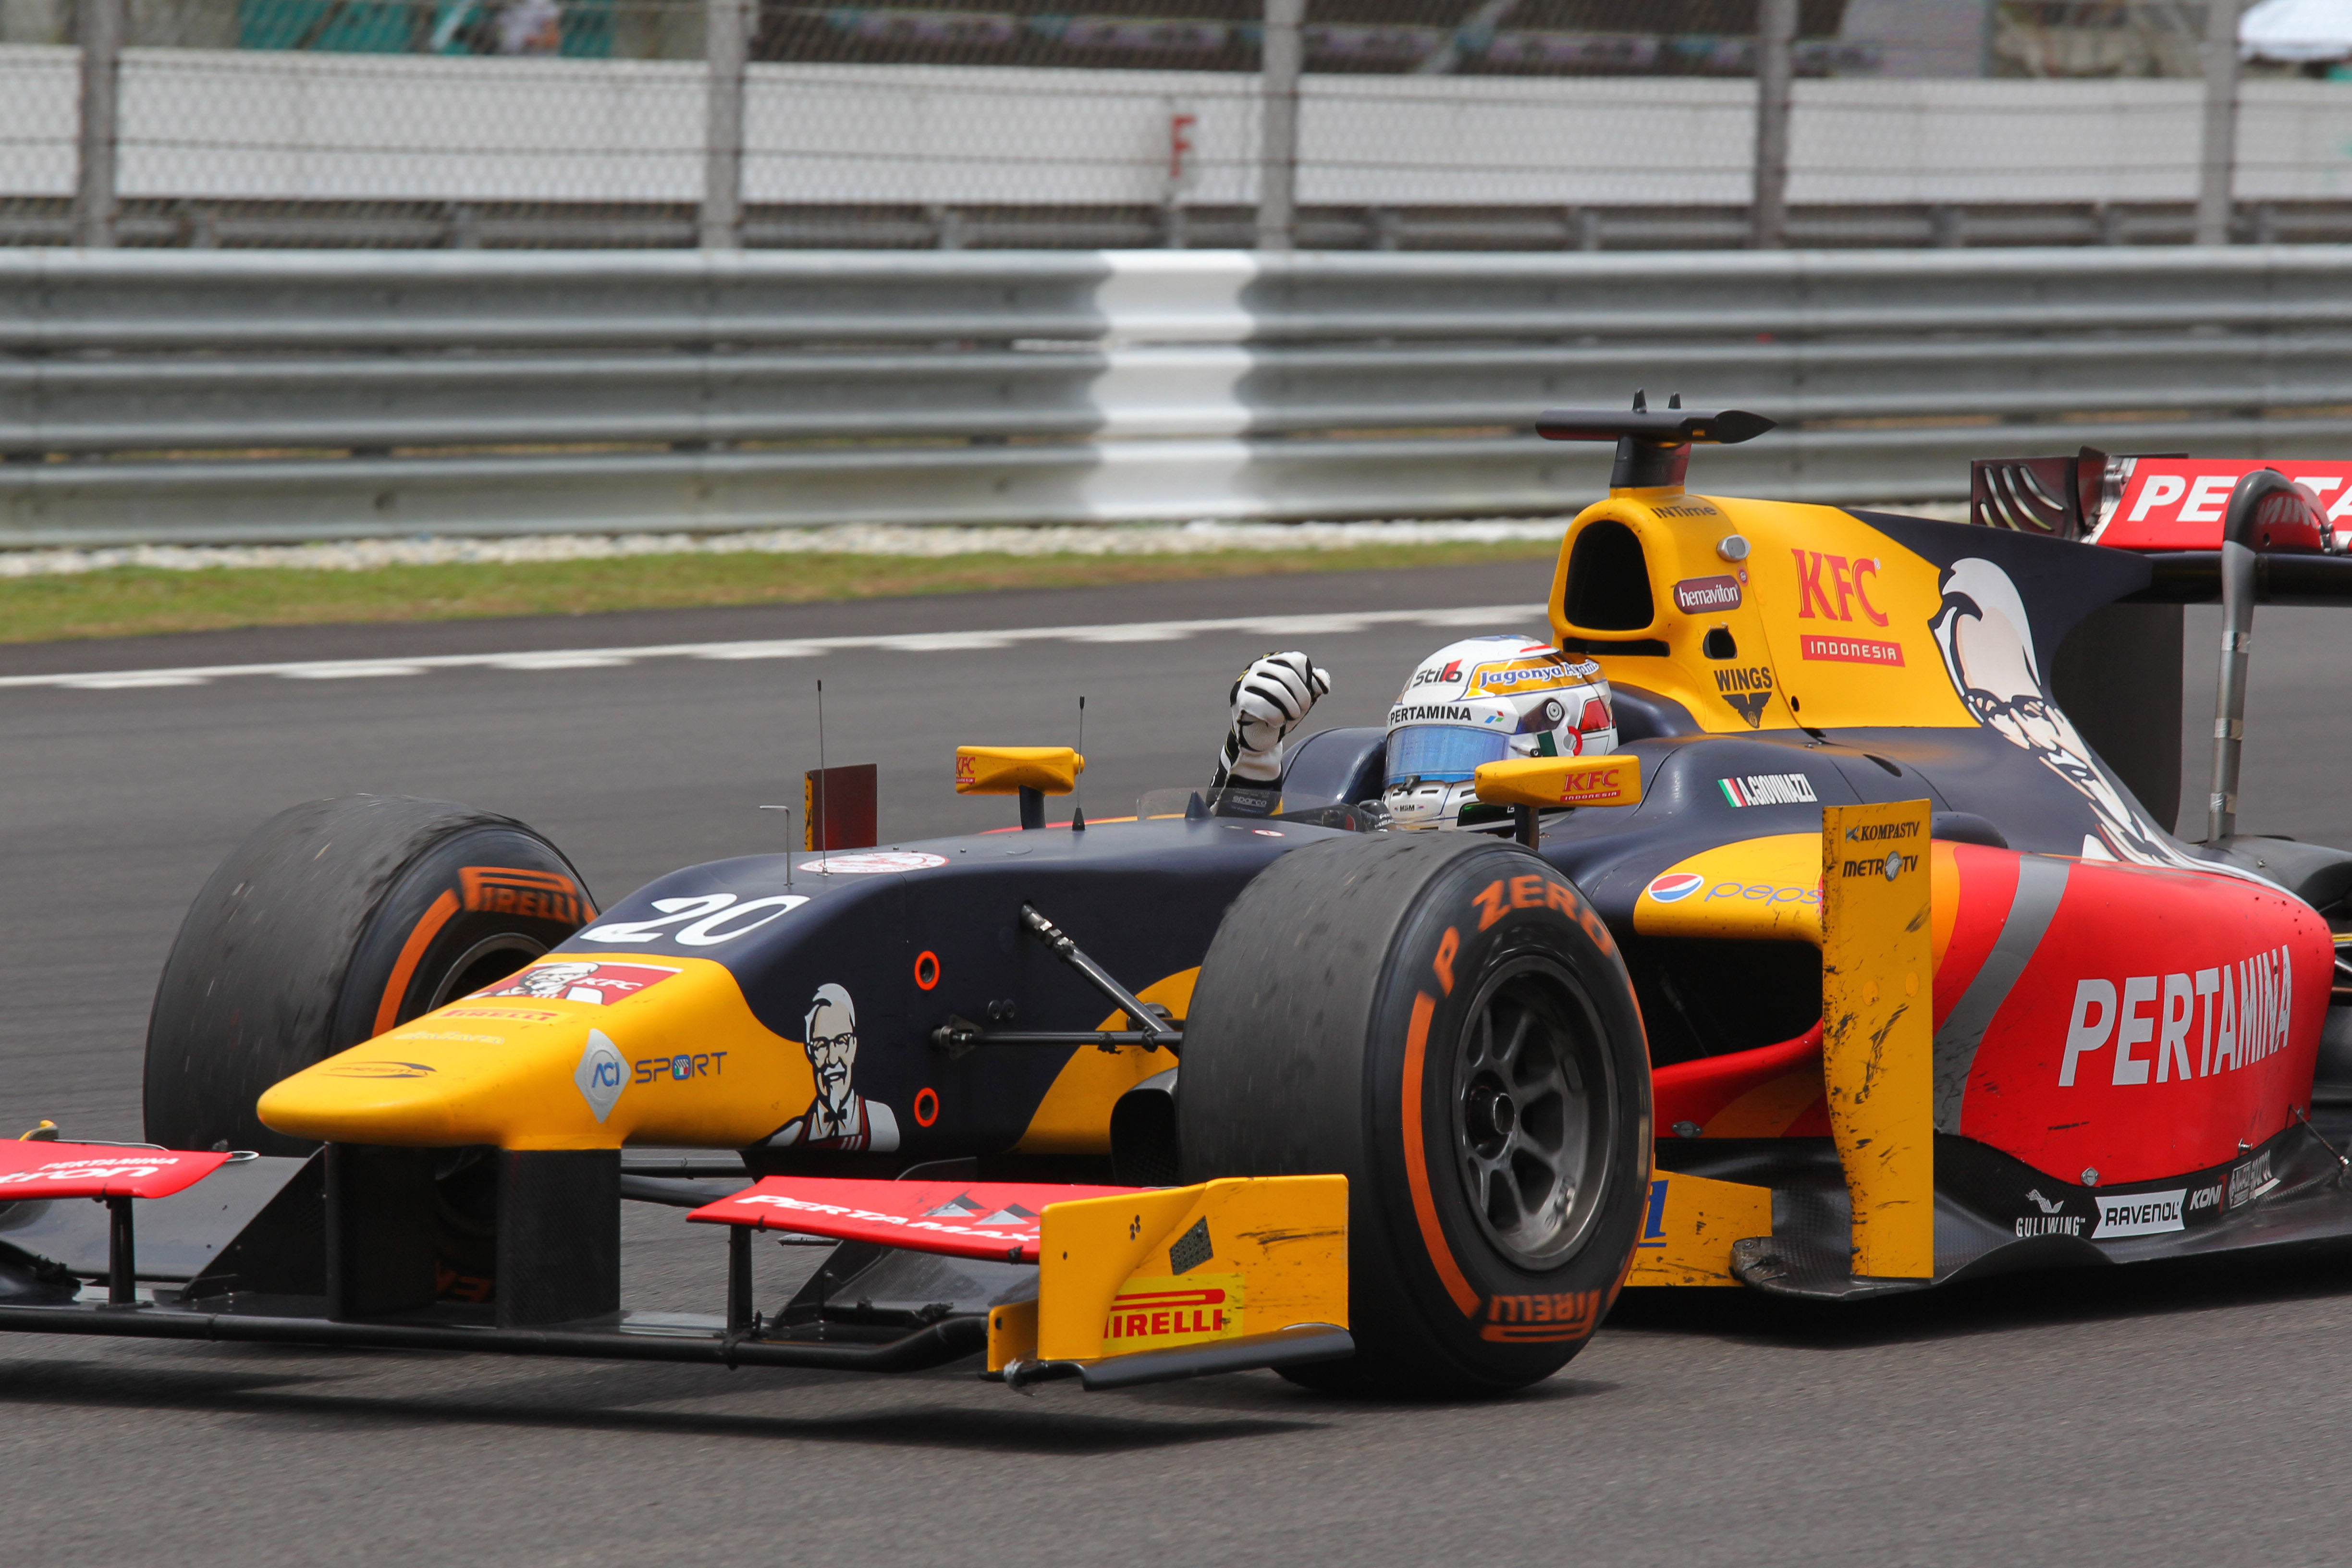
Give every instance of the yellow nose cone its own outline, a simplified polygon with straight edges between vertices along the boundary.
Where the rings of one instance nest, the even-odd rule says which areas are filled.
[[[814,1099],[814,1084],[803,1047],[769,1031],[751,1014],[730,973],[709,960],[558,953],[481,994],[447,1005],[286,1079],[264,1093],[257,1109],[266,1125],[294,1137],[401,1146],[494,1145],[517,1150],[614,1148],[631,1140],[691,1147],[740,1147],[767,1137]]]

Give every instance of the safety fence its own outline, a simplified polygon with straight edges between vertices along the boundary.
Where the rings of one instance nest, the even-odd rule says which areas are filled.
[[[1552,0],[1166,0],[1160,16],[1083,16],[1034,0],[991,9],[822,5],[725,0],[71,0],[82,45],[0,42],[0,243],[217,247],[1297,247],[1426,249],[2333,241],[2352,238],[2352,84],[2288,76],[2240,77],[2230,38],[2165,37],[2176,68],[2209,55],[2204,78],[1884,75],[1916,40],[1869,33],[1906,7],[1825,0],[1601,6]],[[1660,33],[1593,31],[1601,13],[1649,16]],[[1709,16],[1757,30],[1750,37],[1693,32]],[[66,2],[8,0],[2,17]]]
[[[1964,496],[1969,458],[2099,448],[2281,458],[2341,456],[2352,437],[2352,247],[1445,256],[1166,252],[0,252],[0,544],[313,539],[405,534],[733,528],[863,521],[944,524],[1559,513],[1600,493],[1609,453],[1532,435],[1544,406],[1622,404],[1633,391],[1767,413],[1783,427],[1751,444],[1697,455],[1696,488],[1853,503]]]

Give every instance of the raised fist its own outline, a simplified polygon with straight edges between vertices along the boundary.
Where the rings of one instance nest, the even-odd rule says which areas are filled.
[[[1331,690],[1330,677],[1300,651],[1269,653],[1254,662],[1234,683],[1229,693],[1231,724],[1213,787],[1221,787],[1232,780],[1269,784],[1280,779],[1283,744],[1288,734],[1305,719],[1318,698]]]

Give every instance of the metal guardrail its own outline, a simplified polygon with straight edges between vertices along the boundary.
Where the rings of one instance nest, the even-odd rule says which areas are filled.
[[[125,247],[199,248],[348,247],[490,249],[694,247],[698,237],[697,209],[684,202],[251,200],[150,196],[124,198],[114,223],[115,243]],[[909,249],[1251,247],[1255,238],[1255,209],[1244,205],[850,204],[761,204],[746,207],[739,234],[746,247]],[[1754,228],[1748,205],[1582,205],[1556,202],[1514,205],[1311,205],[1297,208],[1293,229],[1299,249],[1401,251],[1747,249]],[[1790,247],[1964,247],[2191,243],[2195,230],[2195,205],[2182,201],[2061,201],[1888,202],[1791,205],[1784,233]],[[2267,199],[2238,203],[2236,236],[2253,244],[2352,242],[2352,201]],[[72,245],[76,225],[69,197],[0,198],[0,247]]]
[[[1620,402],[1636,385],[1773,415],[1784,430],[1704,458],[1706,489],[1843,502],[1964,496],[1969,456],[2089,446],[2282,457],[2340,455],[2352,437],[2352,247],[1525,255],[1191,252],[0,252],[0,544],[231,541],[446,532],[729,528],[845,521],[989,522],[1492,514],[1568,510],[1604,483],[1606,453],[1536,440],[1529,426],[1544,405]]]

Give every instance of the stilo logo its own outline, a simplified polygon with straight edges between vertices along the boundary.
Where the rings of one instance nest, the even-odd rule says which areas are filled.
[[[1691,872],[1664,874],[1650,883],[1645,892],[1655,901],[1665,904],[1679,901],[1696,892],[1704,885],[1705,879],[1702,875]]]

